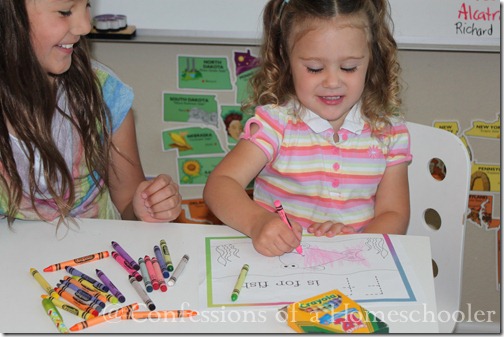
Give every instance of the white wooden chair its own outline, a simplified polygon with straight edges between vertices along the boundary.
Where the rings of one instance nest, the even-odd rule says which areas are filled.
[[[411,151],[413,158],[408,170],[411,208],[410,222],[407,234],[426,236],[430,237],[439,324],[440,333],[450,333],[454,330],[460,305],[465,227],[465,219],[468,203],[471,169],[468,151],[460,139],[448,131],[424,125],[408,122],[407,124],[411,137]],[[434,174],[430,173],[434,167]]]

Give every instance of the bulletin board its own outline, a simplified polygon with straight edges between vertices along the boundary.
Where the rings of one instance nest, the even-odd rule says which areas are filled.
[[[500,52],[500,2],[496,0],[389,0],[394,24],[394,34],[399,46],[418,49],[474,50]],[[127,16],[128,23],[136,26],[140,34],[147,31],[162,35],[175,32],[182,36],[208,36],[208,44],[212,44],[212,38],[236,38],[259,39],[261,35],[261,17],[266,0],[249,0],[245,1],[227,0],[142,0],[91,0],[93,15],[104,14],[122,14]]]

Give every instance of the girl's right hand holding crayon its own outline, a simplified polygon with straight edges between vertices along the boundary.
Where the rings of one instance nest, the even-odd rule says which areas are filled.
[[[279,256],[294,250],[300,245],[303,228],[296,221],[291,221],[292,229],[289,228],[276,213],[272,213],[264,221],[251,228],[250,237],[256,251],[265,256]]]

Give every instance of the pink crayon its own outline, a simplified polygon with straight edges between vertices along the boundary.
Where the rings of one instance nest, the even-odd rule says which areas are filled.
[[[137,272],[137,271],[130,267],[130,264],[120,255],[116,252],[112,251],[111,255],[124,269],[138,281],[142,281],[144,279],[143,278],[140,273]]]
[[[156,257],[152,257],[152,263],[154,271],[156,275],[156,277],[159,283],[159,287],[163,293],[167,291],[167,286],[164,280],[164,279],[161,268],[158,261]]]
[[[154,290],[158,290],[160,287],[159,281],[157,279],[156,272],[155,272],[153,264],[149,256],[147,254],[144,258],[144,261],[151,280],[152,286]]]

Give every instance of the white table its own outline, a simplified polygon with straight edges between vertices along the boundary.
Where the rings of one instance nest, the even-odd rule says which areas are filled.
[[[43,272],[44,268],[52,264],[107,250],[112,252],[111,241],[118,241],[135,258],[146,255],[154,255],[153,248],[162,239],[166,240],[175,266],[184,254],[190,255],[190,261],[177,283],[166,292],[155,291],[148,294],[159,310],[178,309],[200,310],[200,314],[191,318],[164,321],[113,321],[97,325],[80,331],[84,333],[289,333],[294,331],[277,318],[277,308],[259,310],[252,308],[240,317],[236,312],[231,316],[227,310],[219,310],[215,312],[201,311],[198,292],[200,271],[205,268],[203,237],[218,235],[242,235],[227,226],[166,223],[158,224],[129,221],[118,221],[87,219],[78,221],[80,229],[70,231],[63,237],[66,229],[62,227],[56,235],[54,224],[36,221],[16,221],[12,229],[8,228],[6,220],[0,220],[0,266],[1,280],[0,329],[2,333],[54,333],[58,331],[42,308],[40,295],[45,293],[29,272],[31,267],[36,268],[51,285],[55,286],[58,281],[68,274],[64,271]],[[370,311],[383,313],[391,333],[425,333],[438,332],[438,323],[434,320],[421,318],[426,312],[436,317],[436,307],[429,238],[416,236],[391,236],[392,241],[406,248],[409,259],[408,268],[412,268],[417,276],[423,292],[425,303],[374,306]],[[109,276],[126,297],[126,302],[105,309],[103,313],[137,301],[145,309],[142,301],[128,282],[123,269],[112,258],[108,258],[74,267],[96,279],[95,268],[101,269]],[[58,308],[68,328],[82,319]]]

